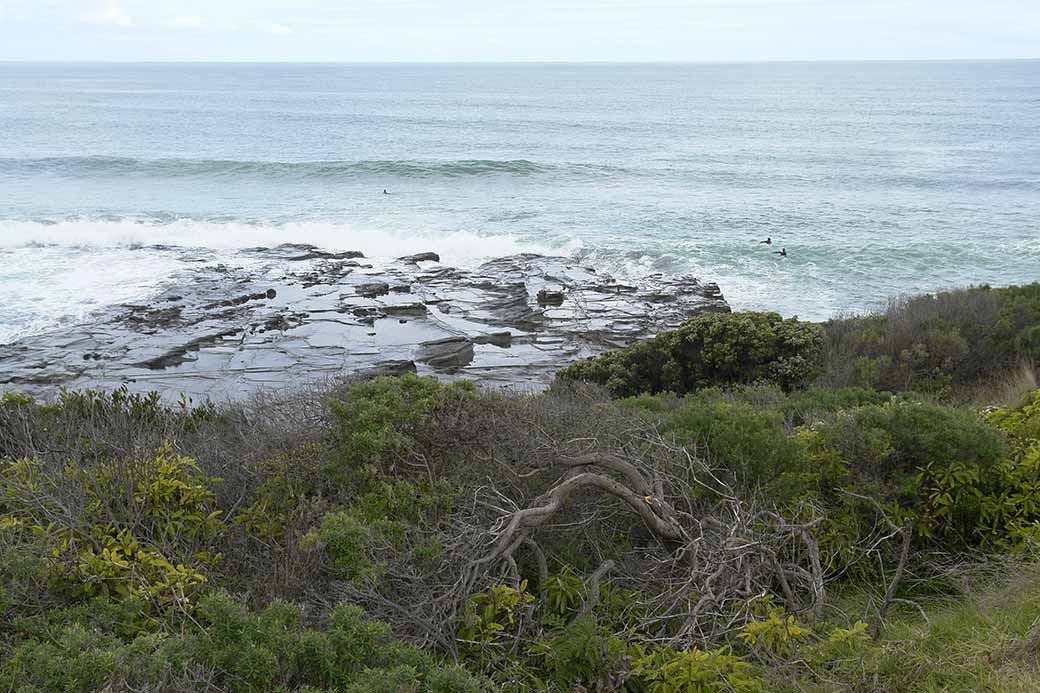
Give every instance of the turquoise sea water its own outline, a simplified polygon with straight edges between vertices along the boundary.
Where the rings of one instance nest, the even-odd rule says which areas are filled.
[[[562,253],[623,277],[651,273],[691,273],[718,282],[735,308],[767,308],[814,319],[873,306],[889,295],[984,282],[1003,284],[1040,279],[1040,61],[1013,62],[652,65],[0,65],[0,342],[85,316],[104,304],[144,298],[200,262],[246,263],[237,248],[300,241],[385,256],[435,249],[447,262],[464,265],[518,251]],[[770,236],[790,254],[782,260],[756,241]]]

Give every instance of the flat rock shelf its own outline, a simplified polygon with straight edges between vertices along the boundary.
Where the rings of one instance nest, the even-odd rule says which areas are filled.
[[[134,391],[156,390],[167,396],[189,395],[195,399],[235,400],[261,389],[282,389],[329,377],[416,372],[451,379],[464,378],[495,385],[538,389],[547,386],[558,367],[672,329],[696,313],[730,311],[717,285],[693,278],[652,275],[625,284],[567,258],[525,254],[494,259],[471,271],[443,265],[435,252],[386,261],[369,261],[358,253],[330,253],[305,244],[240,250],[245,261],[239,265],[201,263],[148,302],[112,306],[94,315],[90,322],[39,334],[0,346],[0,388],[46,397],[62,387],[112,389],[125,385]]]

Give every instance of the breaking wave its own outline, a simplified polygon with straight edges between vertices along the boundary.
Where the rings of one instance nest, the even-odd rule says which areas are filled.
[[[120,248],[129,249],[206,249],[220,254],[248,248],[271,247],[286,243],[305,243],[329,250],[357,250],[372,258],[390,258],[419,252],[437,251],[446,263],[462,267],[470,267],[493,258],[528,252],[543,254],[571,254],[577,243],[564,238],[560,243],[537,242],[512,234],[487,235],[465,230],[446,232],[442,230],[418,231],[355,226],[343,223],[303,222],[280,224],[262,224],[184,220],[162,223],[131,220],[90,220],[78,219],[55,222],[25,221],[0,221],[0,247],[9,249],[56,246],[80,249]]]
[[[438,252],[444,264],[471,269],[490,259],[522,253],[570,255],[578,242],[539,243],[516,235],[484,235],[469,231],[406,231],[317,222],[274,224],[180,220],[162,224],[152,221],[79,219],[53,222],[0,220],[0,287],[5,298],[0,303],[0,344],[61,325],[79,322],[103,306],[148,298],[202,262],[263,269],[273,261],[268,255],[241,251],[290,243],[309,244],[331,251],[358,250],[374,262],[426,251]]]
[[[543,164],[524,159],[504,160],[383,160],[291,162],[206,159],[145,159],[101,156],[78,156],[26,159],[0,158],[0,174],[13,175],[99,176],[194,177],[217,178],[342,179],[374,177],[417,179],[495,176],[531,177],[561,170],[569,173],[596,172],[599,167],[582,164]]]

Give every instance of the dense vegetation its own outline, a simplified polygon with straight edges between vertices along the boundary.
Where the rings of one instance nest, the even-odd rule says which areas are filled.
[[[1009,372],[1040,362],[1040,282],[1020,287],[998,288],[981,287],[892,300],[883,313],[831,321],[826,324],[824,372],[820,382],[830,386],[857,385],[893,391],[913,389],[948,396],[975,394],[979,386],[1000,384]]]
[[[787,389],[807,384],[816,373],[823,333],[817,326],[793,319],[785,320],[775,313],[751,313],[705,314],[688,321],[678,329],[630,347],[573,364],[561,372],[561,378],[604,384],[615,396],[624,397],[647,393],[669,392],[682,394],[712,386],[770,382]]]
[[[616,396],[629,396],[645,392],[671,392],[681,394],[704,387],[766,382],[788,389],[812,383],[824,387],[868,387],[891,392],[914,391],[955,398],[974,397],[1000,387],[1011,372],[1040,361],[1040,283],[997,289],[982,287],[891,300],[883,312],[837,319],[818,326],[770,313],[713,314],[698,316],[677,331],[573,365],[559,373],[562,378],[603,384]]]
[[[944,365],[947,378],[915,376],[890,392],[846,384],[833,359],[835,345],[887,366],[857,370],[881,376],[904,367],[882,357],[904,342],[882,320],[925,320],[916,298],[881,316],[815,326],[757,313],[701,318],[645,346],[572,368],[549,392],[530,395],[499,393],[412,376],[343,383],[219,408],[125,393],[68,392],[50,404],[9,393],[0,400],[0,690],[269,691],[834,691],[1037,690],[1040,686],[1040,390],[1033,388],[987,407],[965,406],[955,393],[980,392],[1034,357],[1033,289],[1002,290],[997,323],[970,327],[936,308],[970,349]],[[1000,368],[967,364],[982,344],[1003,359]],[[938,328],[918,338],[928,351],[941,341]],[[608,387],[574,382],[579,374]]]

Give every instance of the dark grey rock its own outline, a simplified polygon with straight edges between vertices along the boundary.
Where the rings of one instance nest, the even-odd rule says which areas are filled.
[[[275,299],[277,292],[273,289],[268,289],[265,291],[241,295],[236,297],[211,303],[206,306],[207,309],[219,307],[228,307],[239,306],[250,301],[267,300]]]
[[[238,330],[232,329],[196,338],[186,343],[175,347],[155,357],[133,365],[153,370],[162,370],[182,364],[190,359],[190,353],[199,351],[202,347],[219,342],[222,338],[236,334]]]
[[[463,336],[454,336],[446,338],[421,343],[416,352],[416,361],[425,363],[437,370],[453,371],[470,364],[474,358],[473,340]]]
[[[389,285],[385,282],[371,282],[360,284],[355,286],[355,293],[360,296],[371,298],[389,294]]]
[[[537,295],[537,303],[542,306],[560,306],[563,304],[565,297],[563,291],[556,291],[545,289],[541,289]]]
[[[311,250],[302,254],[286,258],[289,261],[297,262],[317,259],[330,260],[349,260],[359,258],[365,258],[364,254],[358,251],[349,251],[337,253],[333,253],[316,250]]]
[[[499,332],[475,336],[472,341],[476,344],[489,344],[503,348],[509,348],[512,344],[513,336],[511,332]]]
[[[403,262],[414,264],[421,262],[440,262],[440,257],[437,253],[431,252],[426,252],[402,257],[397,259]]]
[[[412,304],[390,305],[383,308],[383,314],[390,316],[399,316],[422,317],[427,315],[429,311],[426,306],[420,303],[410,303]]]
[[[392,361],[382,362],[370,367],[361,369],[356,372],[357,377],[363,379],[370,379],[383,376],[399,377],[404,375],[417,373],[416,362],[409,360],[400,360],[398,361]]]

